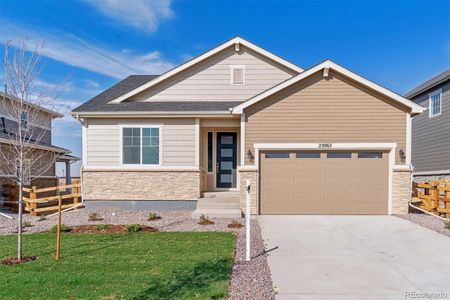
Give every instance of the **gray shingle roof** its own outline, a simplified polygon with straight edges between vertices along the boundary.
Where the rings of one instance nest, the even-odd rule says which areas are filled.
[[[33,145],[36,145],[50,148],[57,152],[68,153],[72,152],[71,151],[67,149],[50,144],[42,142],[36,142],[32,140],[29,142]],[[10,138],[10,134],[7,133],[3,131],[0,131],[0,139],[7,140],[6,143],[7,144],[8,144],[12,141],[14,141],[14,139],[11,140]]]
[[[224,102],[214,101],[194,102],[190,101],[178,102],[167,101],[155,102],[123,102],[115,104],[109,104],[110,101],[158,77],[158,75],[131,75],[80,106],[71,111],[74,113],[81,112],[131,112],[154,111],[162,112],[179,111],[228,111],[229,108],[242,103],[242,101],[232,101]]]
[[[450,79],[450,69],[448,69],[440,74],[426,81],[415,88],[406,94],[405,97],[410,99],[424,92],[440,83],[442,83]]]

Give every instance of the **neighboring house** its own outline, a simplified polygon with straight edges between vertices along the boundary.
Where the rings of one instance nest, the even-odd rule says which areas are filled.
[[[160,205],[181,207],[183,203],[197,200],[204,191],[236,191],[244,208],[246,181],[251,183],[251,208],[253,214],[378,214],[407,213],[410,196],[411,158],[411,116],[423,112],[422,107],[328,60],[305,70],[241,38],[237,37],[161,75],[140,75],[130,76],[77,108],[71,114],[83,124],[83,165],[82,170],[83,196],[88,206],[113,201],[130,207]],[[208,204],[214,204],[215,198],[210,198]]]
[[[21,117],[21,122],[26,126],[34,126],[33,135],[29,137],[31,146],[44,154],[41,159],[46,159],[45,153],[57,153],[57,162],[64,162],[70,168],[70,163],[80,159],[70,155],[71,151],[63,148],[52,145],[51,140],[51,125],[53,119],[63,117],[63,115],[59,113],[43,107],[39,107],[32,104],[25,104],[29,107],[33,107],[33,109],[28,109],[22,112]],[[14,106],[13,103],[18,100],[7,94],[0,92],[0,151],[6,154],[11,153],[10,148],[18,132],[19,126],[17,122],[17,118],[13,117],[18,113],[14,110],[19,106]],[[42,187],[55,186],[57,181],[55,174],[55,164],[53,163],[51,167],[42,174],[34,174],[32,169],[30,176],[31,184],[38,187]],[[11,174],[4,175],[6,168],[6,164],[11,164],[14,162],[3,162],[0,163],[0,190],[0,195],[2,195],[2,186],[13,184],[11,180]],[[46,163],[42,164],[44,167],[49,164],[48,159]],[[34,116],[28,116],[30,112]],[[55,160],[51,158],[51,163]]]
[[[414,176],[416,181],[430,180],[442,178],[450,178],[450,69],[442,73],[423,83],[411,91],[405,96],[420,105],[428,108],[427,112],[412,118],[412,161],[414,169]]]

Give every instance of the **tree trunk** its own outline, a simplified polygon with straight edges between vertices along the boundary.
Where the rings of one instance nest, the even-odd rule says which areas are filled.
[[[20,261],[22,258],[22,199],[23,189],[23,185],[22,181],[20,181],[19,186],[19,190],[18,209],[18,242],[17,255],[17,259]]]

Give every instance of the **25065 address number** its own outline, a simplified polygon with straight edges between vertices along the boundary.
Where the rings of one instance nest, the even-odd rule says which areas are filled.
[[[318,143],[318,148],[332,148],[333,146],[333,144],[331,143]]]

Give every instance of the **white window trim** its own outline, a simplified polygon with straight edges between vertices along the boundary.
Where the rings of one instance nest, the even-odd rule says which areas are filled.
[[[162,133],[163,126],[161,125],[135,125],[129,124],[131,125],[119,125],[120,131],[120,165],[122,166],[135,167],[139,168],[140,167],[144,168],[153,167],[160,167],[162,166],[163,152],[163,138],[162,140],[163,132]],[[139,164],[127,164],[123,163],[123,129],[125,128],[140,128],[140,159],[141,163]],[[142,164],[142,129],[145,128],[158,128],[159,130],[159,163],[157,164]]]
[[[442,89],[439,89],[429,94],[428,97],[429,103],[428,107],[429,111],[429,118],[437,117],[438,116],[442,114]],[[439,113],[435,114],[433,114],[432,105],[432,97],[436,95],[440,95],[439,100],[440,104],[439,106],[440,110]]]
[[[246,84],[246,66],[244,65],[230,65],[230,84],[236,86],[241,86]],[[242,83],[234,83],[233,76],[234,73],[234,69],[242,69],[243,75],[242,73],[243,79]]]

